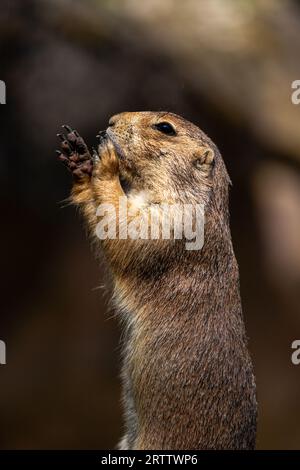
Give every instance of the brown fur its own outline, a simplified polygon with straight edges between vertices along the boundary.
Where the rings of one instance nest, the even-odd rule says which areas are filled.
[[[180,117],[170,113],[143,112],[139,113],[123,113],[112,118],[107,132],[108,137],[99,147],[100,161],[95,164],[91,177],[89,169],[75,180],[72,195],[73,202],[80,205],[92,234],[98,221],[94,211],[100,203],[118,204],[118,197],[126,194],[131,205],[130,195],[143,190],[149,202],[183,202],[204,204],[206,218],[204,245],[201,251],[187,251],[182,240],[106,240],[101,243],[114,279],[114,302],[124,323],[125,334],[122,375],[126,433],[120,445],[124,449],[251,449],[255,447],[256,419],[255,383],[248,351],[240,301],[238,269],[232,246],[229,224],[228,205],[228,191],[229,177],[218,149],[199,128]],[[178,133],[174,136],[164,135],[153,127],[157,122],[170,122]]]

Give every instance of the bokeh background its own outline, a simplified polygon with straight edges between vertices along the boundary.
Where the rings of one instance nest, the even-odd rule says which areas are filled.
[[[300,107],[291,103],[291,82],[300,78],[300,4],[291,0],[144,0],[1,0],[0,21],[0,78],[7,84],[7,104],[0,107],[1,300],[0,337],[7,343],[7,365],[0,367],[0,448],[113,448],[122,434],[119,373],[119,328],[107,306],[107,295],[101,286],[106,282],[105,270],[94,260],[76,209],[63,206],[71,186],[70,176],[55,159],[56,134],[65,123],[77,128],[90,145],[95,145],[97,131],[105,128],[111,115],[120,111],[167,110],[183,115],[197,124],[212,137],[222,152],[233,182],[231,193],[231,224],[236,253],[240,267],[244,313],[257,378],[259,406],[258,448],[281,449],[300,449],[300,368],[291,364],[291,342],[300,338]]]

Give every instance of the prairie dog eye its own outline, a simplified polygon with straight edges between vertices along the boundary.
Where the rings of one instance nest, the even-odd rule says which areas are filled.
[[[162,122],[155,124],[153,127],[162,133],[168,135],[172,136],[176,135],[176,132],[174,128],[170,123],[166,122]]]

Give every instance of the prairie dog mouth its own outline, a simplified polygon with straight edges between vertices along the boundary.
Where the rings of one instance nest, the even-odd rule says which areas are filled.
[[[109,139],[110,141],[113,145],[120,160],[125,160],[125,156],[123,151],[121,147],[116,141],[114,137],[111,132],[110,133],[108,128],[107,130],[105,130],[99,131],[99,132],[96,137],[99,139],[99,143],[100,147],[102,145]]]
[[[116,152],[118,156],[121,161],[125,161],[126,159],[125,153],[120,145],[116,140],[115,135],[114,137],[113,131],[112,133],[109,127],[105,132],[106,138],[110,138],[109,139],[113,144],[115,148]]]
[[[120,182],[123,189],[125,193],[128,193],[131,188],[131,185],[135,175],[136,175],[136,172],[132,165],[132,162],[126,156],[121,146],[118,142],[113,132],[109,128],[99,132],[97,136],[99,140],[99,147],[103,146],[108,139],[113,145],[120,162]]]

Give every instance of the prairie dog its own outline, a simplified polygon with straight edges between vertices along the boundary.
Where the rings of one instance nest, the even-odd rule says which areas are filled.
[[[161,450],[184,449],[251,449],[255,447],[257,405],[254,375],[248,350],[240,300],[238,267],[233,250],[229,225],[228,196],[229,177],[223,160],[216,146],[197,126],[174,114],[165,112],[127,112],[113,116],[106,131],[101,132],[98,150],[93,157],[77,132],[66,126],[67,135],[62,137],[60,158],[75,176],[70,200],[79,205],[97,247],[103,250],[113,278],[113,300],[123,322],[125,331],[122,374],[125,434],[119,445],[120,449],[152,449]],[[111,239],[99,240],[95,234],[99,220],[96,209],[102,204],[111,205],[118,210],[121,196],[132,214],[143,213],[153,204],[172,203],[200,204],[204,207],[205,221],[204,246],[199,250],[187,250],[183,240],[151,239]],[[118,220],[118,232],[123,221]]]

